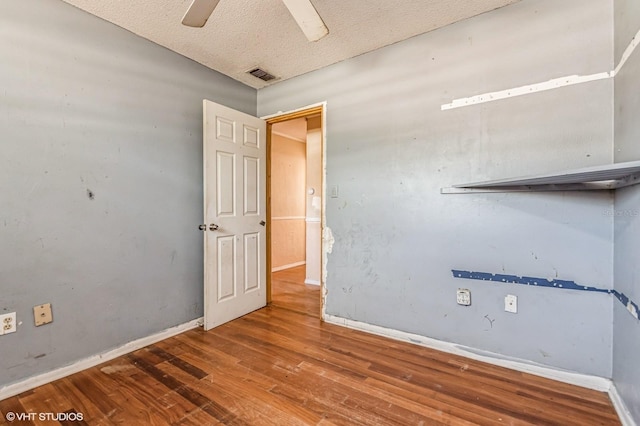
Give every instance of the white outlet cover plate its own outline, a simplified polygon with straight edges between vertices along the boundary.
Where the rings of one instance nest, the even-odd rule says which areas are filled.
[[[13,333],[17,331],[16,326],[17,328],[16,321],[16,312],[0,315],[0,335],[3,335]]]
[[[505,298],[505,310],[506,312],[517,313],[517,296],[513,295],[507,295]]]
[[[471,305],[471,301],[470,290],[466,289],[458,289],[456,294],[457,298],[457,303],[460,305],[467,306]]]

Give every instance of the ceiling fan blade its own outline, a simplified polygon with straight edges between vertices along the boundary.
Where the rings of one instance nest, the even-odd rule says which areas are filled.
[[[182,19],[182,25],[193,27],[203,27],[218,4],[219,0],[194,0]]]
[[[318,41],[329,33],[328,29],[320,16],[317,12],[310,0],[282,0],[285,5],[309,41]]]

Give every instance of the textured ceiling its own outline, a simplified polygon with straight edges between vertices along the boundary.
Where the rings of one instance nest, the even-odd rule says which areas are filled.
[[[255,88],[259,88],[282,81],[455,22],[513,3],[519,0],[311,0],[331,32],[318,42],[309,43],[281,0],[221,0],[204,28],[192,28],[181,25],[182,18],[192,0],[63,0],[86,11]],[[278,80],[266,83],[245,72],[258,66],[276,76]]]

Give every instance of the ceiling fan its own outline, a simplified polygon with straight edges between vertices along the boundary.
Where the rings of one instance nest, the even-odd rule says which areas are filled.
[[[328,29],[314,7],[310,0],[282,0],[294,19],[309,41],[313,42],[321,39],[329,33]],[[203,27],[216,7],[220,0],[194,0],[182,19],[182,24],[191,27]]]

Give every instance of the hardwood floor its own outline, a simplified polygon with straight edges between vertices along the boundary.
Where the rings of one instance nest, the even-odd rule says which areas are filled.
[[[300,269],[274,273],[273,305],[207,332],[195,329],[117,359],[0,402],[1,419],[7,413],[82,413],[83,422],[59,422],[63,424],[127,425],[458,425],[620,425],[606,394],[588,390],[452,355],[324,323],[319,320],[319,288],[301,284]],[[42,422],[36,416],[33,421],[0,424],[58,424]]]
[[[305,273],[305,266],[299,266],[272,274],[272,307],[277,307],[308,315],[313,317],[320,318],[320,287],[315,285],[304,285]]]

